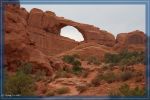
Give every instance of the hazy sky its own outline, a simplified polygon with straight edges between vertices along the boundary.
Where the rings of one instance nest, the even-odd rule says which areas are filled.
[[[61,16],[71,20],[79,22],[93,25],[109,32],[110,32],[116,36],[118,33],[125,32],[130,32],[134,30],[140,30],[144,32],[145,32],[145,6],[143,5],[80,5],[63,5],[65,4],[59,5],[54,4],[50,5],[39,5],[33,4],[35,5],[22,4],[21,6],[27,9],[27,11],[29,11],[33,8],[38,8],[43,10],[44,11],[50,10],[51,11],[55,12],[57,16]],[[73,32],[72,28],[67,29]],[[67,28],[65,31],[66,32]]]

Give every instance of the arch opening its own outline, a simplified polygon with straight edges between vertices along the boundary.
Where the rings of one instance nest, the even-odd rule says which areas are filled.
[[[61,36],[69,38],[76,41],[81,42],[85,40],[81,32],[79,32],[79,30],[71,26],[66,26],[62,28],[61,29],[60,36],[61,34]]]

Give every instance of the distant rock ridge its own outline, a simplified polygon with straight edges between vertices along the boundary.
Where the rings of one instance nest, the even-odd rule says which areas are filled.
[[[137,49],[141,50],[145,50],[146,44],[146,34],[145,36],[144,32],[137,30],[127,33],[121,33],[117,35],[116,39],[116,43],[114,47],[115,50],[119,50],[120,51],[124,49],[128,49],[132,51],[133,50]]]

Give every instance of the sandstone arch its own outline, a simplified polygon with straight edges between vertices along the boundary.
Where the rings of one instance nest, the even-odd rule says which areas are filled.
[[[99,28],[92,25],[80,23],[70,20],[66,19],[65,18],[56,16],[54,13],[49,11],[50,12],[43,12],[42,10],[36,9],[35,8],[31,10],[29,14],[28,23],[29,28],[40,29],[43,31],[47,32],[45,33],[54,34],[60,36],[61,27],[62,28],[66,26],[71,26],[76,28],[81,34],[82,32],[82,34],[84,38],[84,42],[93,42],[103,45],[110,46],[110,47],[114,46],[115,42],[115,37],[110,33],[106,31],[99,29]],[[44,33],[39,33],[42,34]]]
[[[71,26],[76,28],[76,30],[77,28],[79,32],[82,33],[82,34],[84,38],[84,42],[93,42],[103,45],[109,46],[113,46],[115,43],[115,37],[110,33],[106,31],[102,30],[99,29],[99,28],[92,25],[86,24],[75,22],[71,20],[65,19],[62,17],[58,17],[56,18],[59,23],[59,25],[57,27],[58,33],[59,31],[58,35],[60,32],[61,28],[65,27],[66,26]]]
[[[84,29],[81,28],[80,25],[79,25],[76,23],[72,21],[64,20],[60,20],[59,24],[58,29],[57,29],[59,33],[58,33],[60,36],[61,29],[67,26],[71,26],[78,30],[82,35],[84,39],[84,41],[87,41],[87,36],[85,32],[84,33]]]

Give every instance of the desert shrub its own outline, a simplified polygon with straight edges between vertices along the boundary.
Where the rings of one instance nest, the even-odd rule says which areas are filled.
[[[102,79],[106,81],[107,83],[111,83],[115,81],[116,80],[116,76],[115,75],[112,71],[108,71],[106,72],[102,75]]]
[[[131,71],[123,71],[122,73],[121,71],[120,78],[122,81],[125,81],[129,79],[132,78],[133,75]]]
[[[119,65],[123,65],[127,66],[136,64],[140,63],[136,60],[139,59],[134,56],[131,57],[127,59],[122,59],[119,63]]]
[[[125,84],[121,85],[117,91],[111,91],[109,92],[109,96],[144,96],[146,94],[146,90],[144,89],[145,88],[141,89],[138,87],[137,87],[133,89],[132,89],[128,86],[130,85]]]
[[[130,88],[127,84],[123,84],[119,89],[120,93],[125,96],[130,96],[131,94]]]
[[[85,91],[86,89],[87,91],[87,86],[85,85],[78,85],[77,87],[76,85],[77,91],[79,91],[81,93]]]
[[[83,69],[79,66],[73,66],[72,71],[73,73],[79,75],[77,74],[81,74],[82,70]]]
[[[14,76],[10,76],[7,78],[5,78],[5,82],[4,91],[6,95],[17,95],[26,96],[30,96],[34,95],[34,88],[35,90],[34,86],[34,82],[33,78],[29,75],[26,74],[21,71],[17,72]]]
[[[140,89],[139,87],[133,88],[135,89],[130,89],[130,88],[127,84],[123,84],[119,89],[119,90],[123,96],[144,96],[146,93],[145,89]]]
[[[103,74],[99,74],[97,75],[96,76],[91,82],[92,85],[93,83],[93,86],[97,86],[101,84],[99,83],[103,80],[104,80],[108,83],[111,83],[117,80],[116,75],[111,71],[107,71]]]
[[[74,66],[81,66],[81,62],[78,60],[73,60],[75,61],[71,64]]]
[[[5,94],[16,95],[29,96],[34,95],[34,91],[35,89],[34,84],[34,80],[32,76],[31,77],[32,69],[32,63],[26,62],[19,62],[18,64],[18,68],[16,73],[15,74],[15,75],[5,77],[5,84],[4,88]]]
[[[20,65],[18,69],[18,71],[21,71],[26,74],[31,74],[32,72],[33,67],[32,69],[32,63],[26,62],[27,63],[23,62],[21,63],[20,64]]]
[[[89,58],[88,56],[87,62],[88,60],[88,64],[100,65],[100,61],[98,57],[94,56],[90,56]]]
[[[105,63],[109,63],[116,64],[120,61],[120,58],[118,54],[114,54],[106,53],[104,57],[104,59]]]
[[[131,95],[134,96],[142,96],[146,95],[146,91],[143,87],[143,89],[141,89],[138,87],[134,88],[136,89],[130,90],[131,91]]]
[[[71,64],[73,64],[75,60],[75,57],[70,55],[64,55],[62,59],[64,62]]]
[[[126,50],[123,51],[118,54],[111,54],[109,53],[105,54],[104,59],[105,63],[111,63],[115,65],[126,65],[127,66],[140,63],[145,64],[145,53],[143,52],[129,52]]]
[[[82,69],[81,64],[79,60],[74,60],[73,64],[73,68],[72,69],[73,73],[78,74],[82,72]]]
[[[55,95],[55,91],[53,90],[49,90],[46,92],[46,96],[54,96]]]
[[[63,87],[56,89],[56,93],[61,94],[69,93],[70,91],[71,90],[67,87]]]
[[[63,62],[64,61],[68,63],[73,65],[72,70],[73,73],[76,74],[80,74],[82,71],[81,62],[73,56],[67,55],[66,54],[63,58]]]

